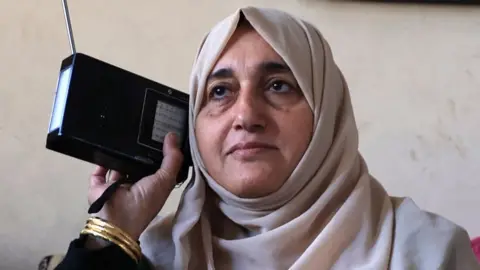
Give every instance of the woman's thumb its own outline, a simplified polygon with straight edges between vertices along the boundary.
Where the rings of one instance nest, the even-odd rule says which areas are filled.
[[[175,185],[176,180],[183,161],[183,155],[178,145],[177,135],[174,133],[168,133],[164,140],[163,149],[164,158],[163,158],[161,166],[155,173],[142,179],[135,184],[139,189],[143,196],[149,195],[159,199],[166,199]]]

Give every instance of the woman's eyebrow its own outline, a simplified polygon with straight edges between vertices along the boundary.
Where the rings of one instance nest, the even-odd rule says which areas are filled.
[[[230,68],[222,68],[213,72],[208,76],[207,81],[214,79],[222,79],[229,78],[233,77],[233,70]]]
[[[257,68],[260,71],[266,73],[287,73],[291,72],[290,68],[285,64],[280,62],[272,61],[266,61],[261,63],[260,63]]]
[[[266,73],[287,73],[291,72],[290,68],[285,64],[281,62],[273,61],[265,61],[260,63],[255,67],[255,68],[257,72]],[[215,79],[225,79],[230,78],[234,76],[234,72],[232,68],[226,67],[228,68],[221,68],[213,72],[208,76],[207,81],[209,81]]]

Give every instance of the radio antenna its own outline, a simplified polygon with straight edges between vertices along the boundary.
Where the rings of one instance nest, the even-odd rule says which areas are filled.
[[[73,35],[72,27],[70,17],[68,6],[67,4],[67,0],[62,0],[65,20],[68,36],[71,50],[72,54],[75,54],[76,52],[75,43]]]

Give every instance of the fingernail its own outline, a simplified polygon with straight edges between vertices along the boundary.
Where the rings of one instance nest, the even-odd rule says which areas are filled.
[[[178,146],[177,143],[177,137],[175,133],[173,132],[171,132],[168,134],[169,138],[174,146]]]

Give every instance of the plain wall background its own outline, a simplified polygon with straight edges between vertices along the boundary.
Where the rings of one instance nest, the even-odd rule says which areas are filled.
[[[441,214],[466,228],[472,236],[480,236],[480,150],[478,142],[480,131],[480,7],[395,4],[328,2],[310,0],[266,1],[175,0],[171,1],[82,0],[69,2],[77,50],[181,90],[187,89],[191,64],[200,40],[212,25],[239,7],[251,4],[280,8],[301,16],[319,27],[331,44],[334,54],[350,85],[361,136],[361,150],[372,172],[385,186],[392,195],[412,197],[423,208]],[[42,256],[66,251],[68,243],[77,236],[85,221],[87,208],[86,193],[88,178],[92,165],[45,150],[44,145],[60,62],[69,52],[61,1],[14,1],[0,0],[0,166],[1,178],[0,269],[34,269]],[[180,191],[176,191],[163,211],[174,211]]]

